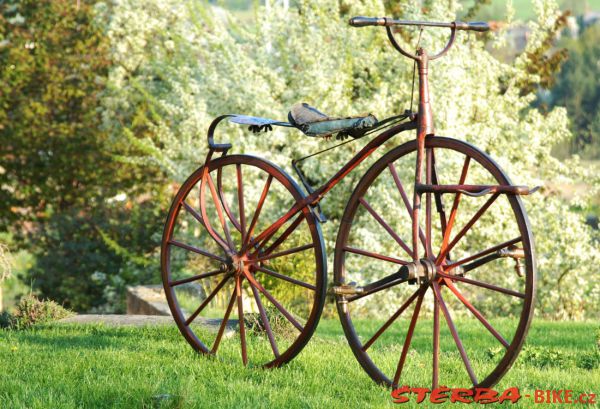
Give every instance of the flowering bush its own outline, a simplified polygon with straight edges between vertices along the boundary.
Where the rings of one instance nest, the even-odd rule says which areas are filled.
[[[30,294],[22,297],[17,304],[13,314],[5,312],[0,319],[0,327],[6,327],[19,330],[23,330],[31,327],[37,324],[43,324],[62,319],[74,314],[55,302],[50,300],[40,300],[35,295]]]
[[[299,1],[297,7],[286,10],[276,8],[256,16],[253,23],[242,24],[224,10],[189,0],[115,0],[113,6],[100,9],[111,17],[107,32],[113,45],[111,58],[115,63],[104,99],[104,122],[116,138],[124,138],[141,154],[121,159],[164,169],[178,183],[202,163],[206,148],[204,136],[212,118],[222,113],[239,113],[283,119],[294,102],[305,101],[334,116],[371,112],[382,118],[405,110],[410,99],[412,63],[402,58],[390,47],[381,29],[351,29],[346,22],[349,15],[385,15],[383,2],[377,0],[355,1]],[[550,155],[552,146],[571,137],[565,109],[557,107],[545,115],[530,107],[534,94],[523,95],[518,84],[536,82],[536,76],[527,72],[528,53],[524,53],[511,65],[496,61],[475,34],[459,33],[455,46],[448,56],[431,64],[431,82],[438,134],[465,139],[491,154],[516,184],[543,185],[542,193],[527,198],[526,204],[536,240],[539,272],[538,312],[546,316],[583,318],[599,313],[600,285],[594,278],[600,264],[600,250],[581,214],[573,209],[585,207],[600,185],[600,179],[574,159],[562,163]],[[277,130],[270,134],[250,135],[244,128],[231,126],[217,138],[232,143],[236,152],[252,152],[290,169],[289,160],[318,150],[324,143],[297,133]],[[314,182],[323,181],[363,145],[351,143],[318,160],[305,162],[304,170]],[[536,0],[538,20],[531,24],[532,33],[526,50],[534,50],[542,44],[546,35],[543,28],[553,23],[558,11],[554,0]],[[415,1],[404,4],[404,18],[454,21],[459,2],[432,2],[425,18]],[[326,198],[322,207],[332,221],[324,226],[327,248],[333,249],[337,225],[348,195],[339,193]],[[586,197],[577,197],[568,203],[553,186],[557,184],[570,184],[585,181],[590,188]],[[445,42],[446,31],[430,31],[422,39],[428,49],[439,49]],[[346,193],[357,182],[361,172],[356,172],[335,189]],[[414,136],[407,134],[388,142],[387,149]],[[490,223],[488,230],[478,232],[482,237],[494,236],[496,227]],[[503,35],[491,36],[491,45],[501,45]],[[404,40],[416,39],[416,33],[409,33]]]

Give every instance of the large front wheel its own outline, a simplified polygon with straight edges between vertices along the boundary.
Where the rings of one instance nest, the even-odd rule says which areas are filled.
[[[484,153],[465,142],[441,137],[427,138],[423,177],[423,184],[445,186],[422,194],[417,241],[419,260],[413,263],[413,200],[417,142],[411,141],[392,150],[371,167],[358,184],[347,205],[337,238],[334,265],[337,307],[347,339],[359,363],[375,381],[395,387],[399,385],[424,386],[488,387],[498,382],[515,360],[524,342],[533,313],[535,286],[535,267],[532,235],[520,196],[503,194],[498,190],[443,193],[451,185],[511,185],[510,181],[497,164]],[[421,269],[418,279],[408,277],[407,271],[417,265]]]

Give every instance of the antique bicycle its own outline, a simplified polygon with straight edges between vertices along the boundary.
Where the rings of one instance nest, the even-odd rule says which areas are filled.
[[[277,367],[290,361],[301,351],[315,331],[327,296],[326,255],[321,225],[326,219],[318,205],[329,191],[386,142],[403,131],[416,130],[416,139],[392,148],[372,164],[361,177],[346,203],[335,244],[333,285],[331,289],[346,337],[357,360],[375,381],[397,387],[407,372],[419,384],[490,386],[498,382],[514,362],[524,342],[533,314],[536,271],[533,238],[521,197],[537,190],[515,185],[487,154],[464,141],[435,135],[428,83],[428,64],[450,51],[458,31],[488,31],[487,23],[405,21],[388,18],[353,17],[350,26],[384,26],[392,46],[404,56],[413,60],[418,74],[418,112],[407,112],[379,121],[372,115],[332,118],[305,104],[295,104],[285,121],[241,115],[223,115],[214,120],[208,130],[208,153],[204,164],[185,181],[175,196],[166,221],[161,248],[162,278],[169,306],[181,333],[194,349],[204,354],[230,356],[252,366]],[[292,162],[305,190],[281,168],[263,159],[245,154],[230,155],[231,144],[215,144],[214,137],[218,125],[225,120],[248,126],[254,132],[269,131],[274,126],[295,127],[311,137],[337,134],[348,142],[371,136],[371,140],[334,175],[318,188],[314,188],[300,166],[303,158]],[[403,49],[395,37],[393,26],[441,27],[450,29],[449,41],[441,52],[431,55],[421,46],[414,54]],[[227,335],[236,338],[236,342],[221,342]],[[441,315],[448,325],[440,325]]]

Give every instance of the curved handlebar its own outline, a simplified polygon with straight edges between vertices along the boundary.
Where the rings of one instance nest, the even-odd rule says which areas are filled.
[[[358,16],[350,19],[349,24],[354,27],[379,26],[383,26],[387,27],[404,25],[405,26],[437,27],[452,28],[457,30],[483,32],[489,31],[490,28],[487,22],[459,22],[459,21],[447,23],[439,22],[420,21],[400,20],[396,20],[385,17],[370,17]]]

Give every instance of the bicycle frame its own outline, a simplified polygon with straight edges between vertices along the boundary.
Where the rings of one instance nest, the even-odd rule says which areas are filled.
[[[258,244],[257,251],[265,245],[279,229],[282,225],[308,206],[316,206],[330,190],[334,188],[340,181],[389,139],[403,131],[415,129],[419,148],[417,152],[417,163],[415,179],[415,184],[420,184],[422,180],[425,137],[434,135],[433,114],[430,103],[428,77],[428,62],[432,59],[439,58],[449,50],[454,41],[456,28],[451,26],[451,37],[445,48],[431,59],[423,48],[419,48],[416,56],[404,51],[396,41],[390,28],[387,27],[388,36],[394,47],[402,54],[416,61],[418,66],[419,86],[419,109],[418,114],[411,113],[410,121],[391,128],[383,132],[367,144],[334,175],[325,183],[292,207],[288,212],[269,227],[254,238],[253,242]],[[418,261],[420,257],[419,252],[419,212],[421,200],[421,195],[415,190],[413,201],[413,232],[412,236],[413,246],[413,261]],[[428,161],[427,182],[431,184],[431,161]],[[211,127],[209,134],[209,146],[214,143],[212,138],[215,127]],[[242,248],[242,252],[247,251],[250,243]],[[224,148],[228,149],[227,145],[219,145]],[[225,117],[219,117],[216,121]],[[429,242],[427,248],[431,247]]]
[[[433,153],[425,150],[425,138],[435,136],[432,106],[431,108],[428,75],[429,61],[437,59],[447,53],[454,43],[456,31],[469,29],[477,31],[483,31],[477,26],[471,27],[459,22],[449,23],[443,26],[451,29],[450,39],[440,53],[430,56],[423,47],[418,49],[415,55],[403,49],[396,40],[391,29],[392,25],[405,25],[405,22],[383,18],[377,20],[377,25],[385,26],[389,40],[397,51],[416,62],[418,70],[419,90],[418,113],[410,113],[410,121],[396,126],[384,131],[366,145],[326,182],[303,199],[299,201],[272,225],[244,245],[240,251],[245,252],[252,246],[258,252],[274,235],[282,225],[307,207],[317,205],[329,191],[339,183],[342,179],[389,139],[401,132],[412,129],[416,129],[417,150],[416,159],[415,185],[412,212],[412,254],[413,262],[417,262],[421,259],[419,251],[419,238],[420,232],[419,217],[421,206],[421,194],[427,193],[426,206],[427,232],[431,230],[431,194],[435,195],[439,211],[442,217],[441,194],[460,191],[473,196],[489,192],[493,189],[502,188],[502,193],[515,194],[526,194],[531,193],[518,186],[475,186],[467,185],[445,186],[441,189],[432,189],[432,180],[436,179]],[[208,135],[209,151],[205,163],[209,162],[214,152],[221,152],[225,156],[232,145],[228,144],[215,144],[213,138],[217,123],[232,115],[224,115],[215,119],[209,128]],[[201,184],[201,201],[203,202],[206,176],[208,175],[208,167],[205,171]],[[425,244],[425,257],[433,257],[429,238]],[[206,228],[218,243],[219,239],[210,225]],[[422,183],[424,163],[425,161],[425,184]],[[476,193],[468,193],[469,189]],[[286,237],[284,232],[282,239]]]
[[[258,243],[257,250],[263,247],[266,243],[277,231],[281,226],[301,211],[308,206],[314,206],[320,202],[327,193],[337,185],[340,181],[384,143],[394,136],[403,131],[417,128],[417,121],[414,119],[407,123],[398,125],[384,132],[368,143],[333,176],[325,183],[303,199],[295,204],[289,211],[264,231],[254,238],[253,242]],[[241,250],[246,251],[249,245]]]
[[[249,363],[244,310],[252,310],[244,302],[250,288],[274,357],[262,367],[280,366],[295,357],[313,334],[322,311],[328,289],[326,252],[321,230],[320,201],[344,178],[391,138],[406,130],[416,130],[415,138],[390,150],[365,171],[349,198],[341,220],[335,246],[333,286],[329,288],[334,297],[346,337],[357,359],[373,380],[394,387],[398,387],[426,292],[431,288],[433,295],[432,389],[438,388],[440,367],[440,319],[444,316],[473,387],[488,387],[497,382],[511,366],[523,344],[532,317],[535,294],[535,254],[532,234],[522,201],[517,196],[530,194],[537,189],[513,185],[508,177],[486,153],[467,143],[453,138],[435,137],[434,116],[430,101],[428,75],[429,62],[442,56],[452,47],[457,30],[488,31],[487,23],[443,23],[396,20],[387,18],[353,17],[349,24],[356,27],[384,26],[394,48],[413,61],[418,70],[418,111],[391,117],[368,129],[369,133],[379,132],[324,183],[314,190],[299,171],[306,192],[282,169],[266,160],[250,155],[227,155],[232,144],[216,144],[213,137],[218,124],[227,117],[234,123],[249,125],[251,131],[271,130],[271,125],[291,127],[291,123],[243,115],[223,115],[213,120],[208,131],[208,153],[204,164],[190,176],[177,192],[165,224],[161,250],[162,279],[170,309],[181,332],[193,348],[205,354],[215,355],[236,301],[242,363]],[[442,287],[457,298],[506,349],[495,368],[480,382],[469,359],[442,294]],[[463,283],[522,299],[521,314],[513,338],[504,338],[459,290],[455,283]],[[413,294],[401,304],[396,292],[389,305],[401,305],[373,336],[371,329],[359,335],[354,324],[354,315],[361,316],[348,303],[404,283],[417,286]],[[512,213],[507,220],[521,235],[499,244],[492,236],[492,241],[478,240],[481,244],[463,243],[462,249],[455,247],[500,195],[506,195]],[[412,303],[414,307],[396,370],[391,378],[373,362],[367,351]],[[396,25],[443,27],[451,29],[449,40],[441,52],[431,56],[421,47],[412,55],[397,43],[391,28]],[[235,283],[211,350],[190,325],[218,294],[227,295],[224,286],[231,281]],[[206,295],[198,294],[203,301],[190,316],[179,304],[174,287],[222,274],[222,280]],[[261,299],[263,295],[300,333],[281,353]],[[294,290],[311,290],[306,301],[302,294],[303,313],[295,308],[296,299],[278,301],[260,282],[259,272],[294,285]],[[481,266],[500,258],[513,258],[517,275],[523,279],[505,289],[505,275],[490,270],[500,283],[491,283],[488,276],[469,278]],[[461,196],[479,197],[490,194],[489,199],[474,213],[458,232],[452,233]],[[436,154],[440,158],[464,158],[458,184],[441,184],[436,167]],[[361,217],[369,213],[398,245],[372,239],[371,230],[362,230],[370,221]],[[404,206],[411,221],[389,225],[384,219],[390,204]],[[468,176],[473,180],[492,180],[491,185],[465,184],[471,161],[481,167],[488,177]],[[191,217],[204,227],[208,236],[194,227],[193,238],[200,246],[181,239],[178,226],[183,226],[183,233],[193,233],[188,227]],[[203,262],[190,264],[171,252],[172,246],[203,256]],[[250,196],[244,194],[244,180],[257,173],[251,180],[264,184],[257,202],[258,186],[253,183]],[[250,224],[246,223],[245,197],[256,203]],[[414,187],[412,205],[400,179]],[[273,180],[284,190],[286,205],[282,207],[281,191],[270,190]],[[452,206],[447,218],[442,198],[449,193]],[[349,253],[368,258],[359,263],[347,262]],[[292,255],[288,262],[270,264],[269,260]],[[363,268],[375,258],[388,264]],[[380,200],[381,188],[390,188],[395,191]],[[460,160],[454,160],[448,170],[456,174]],[[494,222],[504,218],[504,211],[489,218]],[[402,239],[412,232],[412,247]],[[415,163],[414,183],[404,172],[411,172]],[[198,212],[195,203],[197,186],[200,185]],[[220,152],[222,157],[211,161],[214,152]],[[444,170],[444,179],[455,180]],[[368,202],[385,204],[382,209]],[[307,243],[307,228],[313,241]],[[401,177],[395,169],[404,167]],[[226,205],[237,202],[238,209]],[[256,229],[259,218],[262,231]],[[433,203],[438,214],[434,219]],[[473,213],[469,205],[465,213]],[[300,227],[299,234],[291,236]]]

